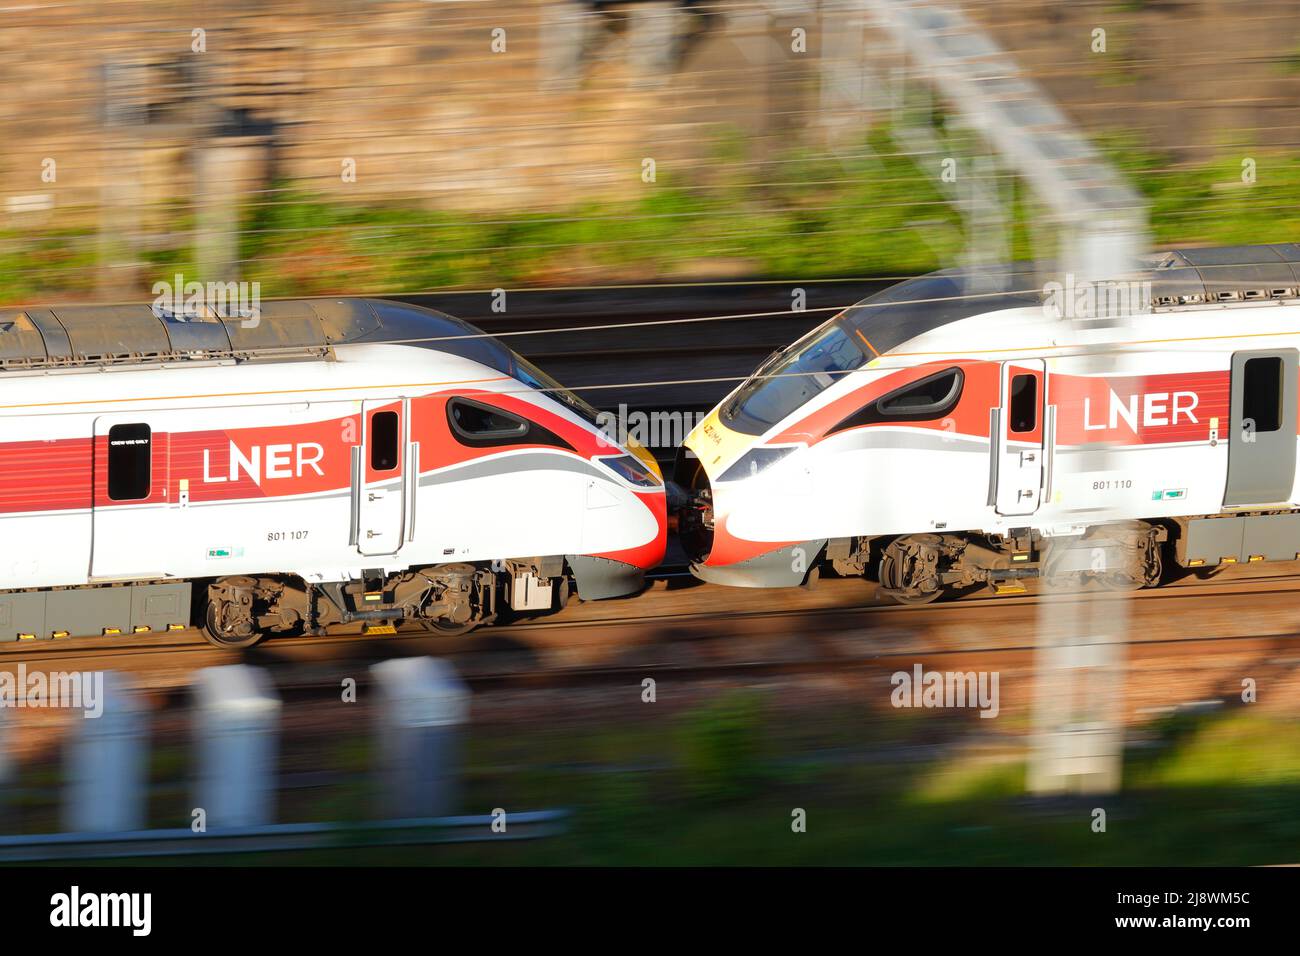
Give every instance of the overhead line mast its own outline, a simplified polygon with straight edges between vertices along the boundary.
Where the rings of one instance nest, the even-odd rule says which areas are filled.
[[[963,122],[995,150],[1002,162],[1028,184],[1059,233],[1054,272],[1062,285],[1111,283],[1135,278],[1147,249],[1147,219],[1143,201],[1004,50],[959,12],[943,4],[905,0],[861,0],[865,8],[906,54],[909,77],[923,81],[956,110]],[[1026,784],[1033,793],[1118,790],[1123,748],[1123,693],[1128,602],[1057,602],[1049,597],[1042,602],[1037,634],[1035,729]],[[1125,327],[1134,311],[1149,311],[1151,302],[1146,296],[1112,305],[1105,296],[1094,296],[1092,314],[1058,317],[1073,330]],[[1064,549],[1072,564],[1088,556],[1069,552],[1087,548],[1086,539],[1065,535],[1040,542],[1043,547]],[[1044,411],[1045,440],[1050,444],[1055,418],[1049,386]]]

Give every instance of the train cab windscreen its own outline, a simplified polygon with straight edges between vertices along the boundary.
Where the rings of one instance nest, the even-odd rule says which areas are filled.
[[[581,398],[566,388],[546,373],[516,353],[511,352],[512,364],[511,375],[518,381],[546,394],[565,405],[587,422],[598,427],[602,427],[597,410]]]
[[[862,366],[868,359],[865,349],[854,339],[854,332],[837,318],[816,329],[790,347],[776,352],[742,386],[722,410],[723,421],[730,427],[746,434],[761,434],[830,386],[845,374]]]

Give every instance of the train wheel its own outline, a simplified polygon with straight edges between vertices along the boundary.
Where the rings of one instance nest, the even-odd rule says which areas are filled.
[[[208,642],[218,647],[229,649],[241,649],[254,646],[266,637],[266,633],[256,626],[253,608],[254,595],[251,587],[252,579],[231,578],[220,581],[210,587],[206,606],[202,631]]]
[[[466,634],[474,630],[481,622],[477,620],[473,620],[463,623],[458,623],[443,619],[435,619],[433,620],[421,620],[420,624],[427,633],[434,634],[445,637],[453,637]]]
[[[1124,566],[1107,574],[1097,576],[1097,580],[1107,589],[1117,591],[1132,591],[1159,585],[1164,572],[1161,545],[1156,539],[1156,528],[1140,527],[1130,530],[1124,554]]]
[[[939,549],[929,540],[931,536],[918,535],[896,539],[885,548],[879,565],[879,579],[882,591],[901,604],[912,605],[928,604],[940,598],[945,592],[938,573]]]

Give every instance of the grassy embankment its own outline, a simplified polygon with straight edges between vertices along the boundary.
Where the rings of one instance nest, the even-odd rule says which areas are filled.
[[[260,281],[263,296],[587,284],[709,277],[796,278],[913,274],[951,263],[961,247],[960,221],[935,188],[882,134],[851,157],[834,159],[793,154],[763,166],[719,162],[716,181],[704,186],[675,182],[668,172],[635,203],[589,203],[558,212],[484,216],[434,212],[395,205],[355,205],[321,202],[288,184],[245,213],[240,251],[245,279]],[[1258,180],[1250,186],[1241,181],[1242,150],[1228,152],[1196,165],[1182,165],[1114,138],[1105,151],[1149,199],[1153,236],[1158,244],[1287,241],[1300,238],[1300,155],[1252,151]],[[98,240],[87,227],[50,228],[36,233],[0,232],[0,303],[92,296]],[[193,222],[180,206],[170,224],[175,241],[141,253],[139,296],[145,297],[154,279],[169,279],[178,271],[195,278],[187,236]],[[1019,257],[1030,252],[1025,203],[1014,202],[1012,252]]]

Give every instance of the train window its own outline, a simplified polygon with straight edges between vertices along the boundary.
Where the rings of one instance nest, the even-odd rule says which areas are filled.
[[[108,433],[107,474],[108,498],[115,501],[139,500],[149,498],[151,486],[151,427],[143,423],[113,425]]]
[[[961,368],[953,367],[930,375],[893,391],[847,417],[831,429],[829,433],[868,424],[901,421],[922,421],[936,419],[950,411],[960,399],[964,378]]]
[[[573,446],[548,429],[534,422],[511,414],[493,406],[461,397],[454,397],[447,404],[447,418],[453,434],[461,444],[476,447],[502,446],[524,444],[553,446],[572,450]]]
[[[1283,363],[1281,357],[1248,358],[1244,364],[1242,414],[1243,423],[1253,422],[1253,431],[1257,433],[1276,432],[1282,425]]]
[[[463,399],[453,399],[449,406],[449,416],[455,430],[462,436],[480,438],[522,437],[527,431],[527,422],[489,406]]]
[[[370,421],[370,433],[369,438],[371,465],[372,471],[391,471],[397,468],[398,461],[399,439],[399,415],[393,411],[380,411],[373,414]]]
[[[913,384],[895,391],[879,400],[878,405],[880,412],[885,415],[911,415],[920,414],[933,415],[950,407],[960,389],[962,379],[961,370],[954,368],[924,378]]]
[[[1037,394],[1037,378],[1032,374],[1020,374],[1012,377],[1010,385],[1008,427],[1010,432],[1015,433],[1033,432],[1037,426],[1038,401]]]

